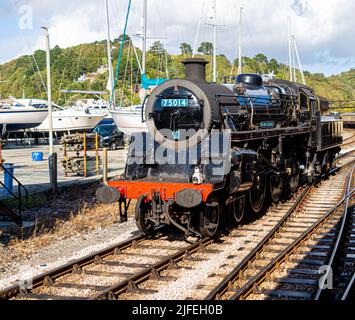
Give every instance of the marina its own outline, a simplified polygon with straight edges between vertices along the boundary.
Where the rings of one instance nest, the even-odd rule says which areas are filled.
[[[12,163],[14,166],[14,175],[19,178],[22,184],[27,188],[30,193],[36,193],[45,192],[51,189],[49,178],[48,163],[48,146],[33,146],[29,147],[17,146],[11,146],[1,152],[6,163]],[[71,176],[65,177],[63,167],[59,164],[58,169],[58,187],[79,183],[84,183],[88,181],[99,181],[102,177],[102,173],[97,176],[95,171],[91,176],[84,178],[86,177]],[[108,157],[109,157],[110,165],[108,172],[109,177],[113,177],[121,174],[125,164],[124,153],[123,149],[115,151],[110,151]],[[63,151],[63,147],[59,145],[55,145],[54,150],[58,155],[58,164],[64,159]],[[43,153],[43,161],[32,161],[32,155],[35,152],[39,152]],[[0,190],[0,200],[9,197],[8,193],[3,189]],[[3,182],[4,174],[1,170],[0,174],[0,178]],[[88,153],[93,156],[94,152]],[[14,186],[16,191],[16,183]]]
[[[3,40],[9,51],[0,51],[0,304],[12,307],[13,303],[60,300],[66,305],[68,300],[109,301],[120,308],[119,318],[176,318],[173,310],[180,306],[185,316],[193,315],[202,319],[227,319],[226,310],[231,310],[235,319],[239,305],[251,309],[244,301],[273,301],[277,306],[286,301],[319,303],[353,301],[355,296],[354,237],[355,201],[355,64],[351,32],[355,26],[346,13],[355,11],[355,5],[349,0],[331,0],[327,7],[314,1],[252,0],[248,1],[216,0],[177,1],[145,0],[103,0],[83,3],[54,1],[44,8],[33,0],[28,0],[28,7],[12,0],[4,10],[7,16],[5,23],[0,19]],[[334,21],[342,21],[341,29]]]

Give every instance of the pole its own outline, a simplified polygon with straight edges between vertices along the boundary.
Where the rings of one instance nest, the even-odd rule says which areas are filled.
[[[146,72],[146,55],[147,47],[146,43],[147,39],[147,0],[143,0],[143,32],[142,43],[143,41],[142,48],[142,74],[145,74]]]
[[[55,194],[57,194],[58,189],[57,176],[57,153],[53,153],[49,158],[50,174],[50,184],[51,184],[53,189],[52,189]]]
[[[291,39],[292,57],[293,73],[293,78],[294,82],[297,82],[296,70],[295,57],[295,50],[294,45],[293,36],[291,33]]]
[[[0,135],[0,164],[1,166],[3,161],[2,156],[2,139]]]
[[[107,148],[104,148],[103,151],[103,183],[106,184],[107,184],[108,178],[108,157]]]
[[[114,106],[115,101],[114,90],[113,85],[114,87],[114,79],[112,62],[111,51],[110,29],[109,17],[109,13],[108,0],[105,0],[106,17],[107,37],[107,52],[108,62],[109,72],[110,100],[110,107],[111,109],[113,104]]]
[[[216,20],[216,0],[213,0],[213,82],[217,82],[217,70],[216,53],[216,31],[217,27]]]
[[[291,83],[293,81],[292,64],[291,44],[291,40],[290,23],[290,17],[288,17],[288,43],[289,59],[289,75]]]
[[[241,6],[240,9],[240,18],[239,33],[239,37],[238,54],[238,74],[241,74],[242,72],[242,12],[243,8]]]
[[[143,0],[143,8],[142,27],[142,59],[141,74],[142,76],[146,74],[146,61],[147,41],[147,0]],[[146,90],[142,87],[141,86],[140,93],[140,97],[142,104],[147,94]]]
[[[84,151],[84,177],[87,177],[87,152],[86,137],[86,133],[83,133],[83,137]]]
[[[45,30],[46,46],[46,55],[47,77],[47,87],[48,107],[49,129],[49,155],[52,155],[54,151],[53,144],[53,128],[52,107],[52,98],[51,79],[50,58],[50,44],[48,28],[44,27],[41,28]]]
[[[295,52],[299,67],[301,75],[302,82],[305,86],[306,84],[306,83],[303,70],[299,55],[297,46],[295,37],[293,37],[294,46]]]
[[[203,11],[202,11],[198,25],[197,31],[194,44],[192,55],[192,58],[194,58],[196,54],[197,46],[197,44],[199,36],[201,26],[203,18]]]
[[[96,131],[95,136],[95,144],[96,160],[96,175],[99,175],[99,141],[98,134]]]

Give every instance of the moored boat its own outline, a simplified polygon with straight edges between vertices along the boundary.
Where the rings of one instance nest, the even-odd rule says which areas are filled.
[[[113,119],[117,126],[120,131],[129,136],[136,132],[146,132],[147,128],[145,122],[142,122],[142,105],[135,105],[130,107],[124,108],[116,108],[110,111]]]
[[[89,109],[84,110],[80,108],[75,107],[63,108],[57,107],[57,110],[52,112],[53,124],[53,132],[83,132],[90,131],[104,118],[104,114],[95,114],[91,113]],[[31,131],[36,132],[49,132],[49,118],[47,117],[40,125],[32,129]]]
[[[11,132],[33,128],[41,124],[48,115],[48,105],[47,101],[43,100],[35,99],[12,99],[12,103],[3,105],[0,109],[0,133]]]

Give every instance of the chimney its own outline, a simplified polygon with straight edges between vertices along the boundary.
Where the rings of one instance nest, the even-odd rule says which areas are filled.
[[[206,71],[205,73],[206,66],[209,62],[202,58],[189,58],[182,61],[185,67],[185,79],[200,82],[206,82]]]

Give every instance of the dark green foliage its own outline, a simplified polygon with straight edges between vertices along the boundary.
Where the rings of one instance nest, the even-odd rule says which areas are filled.
[[[164,48],[163,44],[159,41],[155,41],[152,45],[149,51],[154,54],[157,55],[164,53]]]
[[[273,58],[267,63],[267,67],[270,72],[273,71],[275,72],[275,74],[279,72],[280,71],[280,67],[276,59]]]
[[[203,54],[206,55],[212,55],[213,53],[213,44],[210,42],[202,42],[200,45],[199,49],[198,47],[198,52]]]
[[[261,63],[266,63],[264,64],[268,63],[267,57],[264,54],[260,53],[256,55],[254,59],[258,62]]]
[[[183,56],[188,56],[192,55],[193,51],[191,45],[187,43],[181,43],[180,46],[181,54],[185,55]]]

